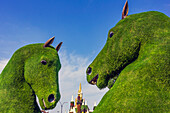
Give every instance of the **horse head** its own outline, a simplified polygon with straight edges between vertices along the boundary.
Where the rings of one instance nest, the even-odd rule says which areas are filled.
[[[107,41],[104,47],[95,59],[88,67],[86,73],[87,71],[87,80],[90,84],[94,85],[98,85],[96,86],[101,89],[107,86],[109,81],[111,80],[114,81],[116,80],[119,74],[124,67],[131,62],[137,57],[136,53],[138,52],[139,46],[139,41],[134,38],[129,34],[125,34],[126,32],[129,28],[130,27],[126,26],[127,20],[124,18],[127,18],[128,12],[128,3],[127,0],[123,8],[122,15],[122,20],[118,23],[116,27],[113,28],[109,31]],[[131,40],[126,40],[129,39]],[[123,33],[124,31],[124,35]]]
[[[35,49],[31,51],[34,51],[32,55],[28,57],[26,61],[25,60],[24,73],[25,81],[28,83],[38,97],[41,108],[46,110],[51,109],[55,107],[60,98],[59,86],[58,81],[58,73],[61,67],[60,60],[58,54],[58,52],[62,44],[62,42],[55,48],[49,45],[53,43],[54,37],[50,39],[44,44],[37,44],[27,45],[30,46],[29,48]]]

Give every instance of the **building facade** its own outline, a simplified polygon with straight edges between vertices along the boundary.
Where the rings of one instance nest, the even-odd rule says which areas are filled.
[[[81,87],[81,83],[80,82],[78,93],[77,98],[75,98],[75,102],[74,103],[73,94],[72,96],[72,100],[71,98],[69,113],[92,113],[93,111],[94,110],[90,110],[87,104],[87,100],[86,102],[84,98],[83,100],[83,95]],[[97,107],[96,106],[96,103],[95,103],[93,108]]]

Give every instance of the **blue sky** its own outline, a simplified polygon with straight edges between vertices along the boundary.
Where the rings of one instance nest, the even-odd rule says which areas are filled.
[[[0,0],[0,46],[1,44],[0,53],[0,69],[2,70],[4,66],[9,59],[16,50],[25,45],[33,43],[43,43],[53,36],[56,36],[54,43],[51,45],[56,46],[59,42],[63,41],[63,44],[61,48],[60,55],[62,66],[60,81],[60,89],[62,95],[61,101],[70,101],[72,93],[75,97],[78,90],[78,86],[81,81],[84,91],[88,92],[86,97],[89,102],[91,109],[95,98],[98,104],[103,94],[107,91],[107,89],[100,91],[97,88],[93,91],[89,89],[95,88],[94,86],[90,86],[86,81],[85,72],[86,68],[92,60],[93,60],[103,47],[106,41],[107,35],[110,28],[114,27],[117,22],[121,19],[121,14],[122,10],[125,0],[14,0]],[[149,11],[159,11],[165,14],[170,17],[170,0],[129,0],[129,15],[142,12]],[[76,77],[78,78],[76,83],[70,83],[68,79],[62,75],[71,77],[69,79]],[[98,97],[93,95],[95,93],[94,91],[98,92],[99,99],[97,100]],[[66,89],[66,83],[68,87]],[[65,106],[69,108],[69,105]]]
[[[0,54],[4,55],[1,57],[9,57],[8,55],[1,52],[5,50],[12,53],[15,49],[19,48],[23,45],[30,43],[41,42],[45,42],[49,37],[56,36],[56,40],[54,45],[61,41],[65,42],[63,44],[64,48],[70,52],[74,51],[76,53],[85,56],[92,54],[94,50],[98,53],[101,49],[105,43],[108,30],[114,26],[121,18],[122,8],[126,0],[65,0],[61,1],[57,0],[11,0],[0,0],[0,43],[8,39],[11,45],[6,48],[4,44],[0,46],[4,46],[0,50]],[[170,16],[170,1],[166,0],[137,0],[133,1],[129,0],[129,15],[136,13],[153,10],[162,12],[169,16]],[[12,44],[15,42],[17,44]]]

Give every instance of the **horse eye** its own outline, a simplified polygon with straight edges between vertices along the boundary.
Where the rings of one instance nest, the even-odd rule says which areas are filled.
[[[110,34],[110,38],[115,34],[111,31]]]
[[[48,63],[44,60],[43,60],[40,62],[44,65],[46,65]]]

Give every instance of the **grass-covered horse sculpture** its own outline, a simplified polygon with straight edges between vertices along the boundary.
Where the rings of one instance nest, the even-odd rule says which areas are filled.
[[[165,112],[169,112],[170,108],[170,57],[170,18],[167,16],[159,12],[153,11],[127,16],[128,8],[127,1],[122,14],[122,20],[118,22],[116,26],[109,30],[107,41],[104,47],[95,59],[89,66],[87,69],[87,80],[90,84],[97,85],[97,87],[101,89],[107,87],[111,88],[104,96],[98,105],[95,109],[93,113],[115,113],[119,112],[128,113],[126,112],[137,113],[157,112],[161,113]]]
[[[2,72],[0,76],[0,112],[5,113],[34,113],[41,112],[40,109],[37,104],[36,99],[36,94],[39,99],[39,102],[42,109],[51,109],[55,107],[60,98],[60,95],[58,81],[58,71],[60,70],[61,66],[58,54],[58,50],[60,49],[62,42],[55,48],[49,45],[53,42],[54,38],[54,37],[50,39],[44,44],[31,44],[23,47],[19,49],[15,52]]]

